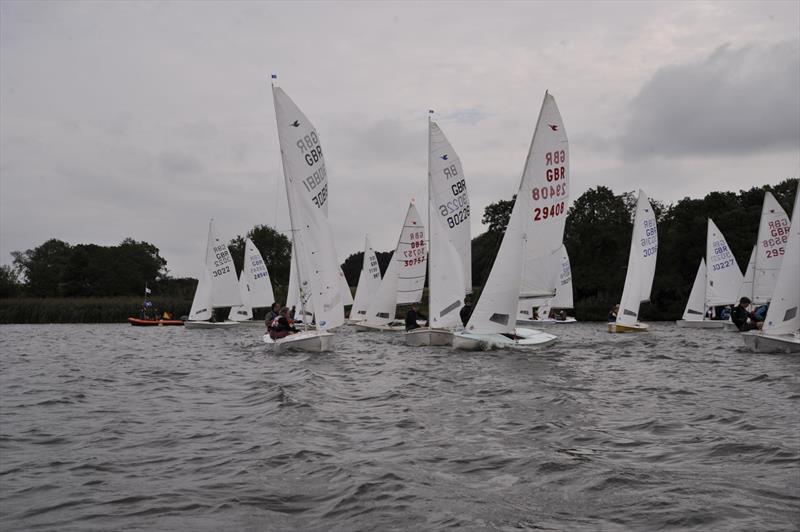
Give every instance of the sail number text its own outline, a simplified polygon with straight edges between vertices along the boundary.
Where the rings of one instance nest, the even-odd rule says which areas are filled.
[[[226,245],[222,244],[213,247],[213,251],[215,254],[214,268],[218,268],[232,261],[232,259]]]
[[[311,166],[318,162],[322,159],[322,151],[316,131],[312,130],[309,134],[304,136],[296,142],[296,145],[308,165]]]
[[[410,267],[425,262],[426,257],[424,235],[423,231],[412,231],[409,235],[409,250],[404,251],[403,267]]]
[[[656,224],[655,220],[651,219],[646,219],[643,223],[645,231],[644,237],[639,241],[642,248],[642,253],[644,257],[655,255],[658,248],[658,242]]]
[[[785,245],[788,241],[790,226],[788,219],[780,219],[769,222],[768,226],[772,238],[768,238],[761,241],[762,248],[765,248],[767,258],[776,258],[785,254]]]

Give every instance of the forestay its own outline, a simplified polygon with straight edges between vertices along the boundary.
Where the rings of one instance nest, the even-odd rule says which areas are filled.
[[[705,301],[707,280],[705,259],[701,259],[695,279],[683,314],[682,319],[688,321],[703,321],[706,307]]]
[[[367,235],[365,238],[365,246],[361,271],[354,301],[350,314],[351,319],[359,319],[365,317],[368,306],[377,293],[381,282],[381,274],[379,264],[374,250]]]
[[[428,164],[429,186],[429,213],[431,219],[436,219],[443,230],[442,236],[449,240],[460,258],[459,264],[462,269],[463,291],[468,294],[472,291],[471,256],[470,206],[465,177],[459,157],[437,123],[429,120],[429,153]]]
[[[568,191],[568,146],[562,120],[553,96],[546,92],[534,133],[514,205],[504,237],[481,296],[466,327],[469,332],[480,334],[512,333],[515,327],[519,298],[527,296],[550,296],[554,294],[558,276],[557,262],[551,259],[540,274],[527,276],[528,266],[558,252],[561,245],[566,214]],[[526,276],[523,287],[523,261],[526,267]]]
[[[793,208],[790,231],[783,245],[785,250],[781,267],[776,279],[774,295],[770,304],[762,330],[763,333],[772,335],[797,333],[800,329],[800,261],[800,187],[798,187]]]
[[[649,300],[651,290],[655,272],[658,243],[655,214],[646,194],[640,189],[639,193],[633,227],[633,232],[625,283],[616,322],[622,325],[631,327],[637,323],[640,304]]]
[[[755,265],[754,269],[753,302],[759,304],[768,303],[772,298],[777,278],[785,252],[785,246],[788,240],[790,222],[786,213],[771,193],[767,191],[764,198],[756,247]]]
[[[292,228],[294,245],[297,249],[296,260],[299,267],[298,276],[300,286],[308,283],[318,329],[327,329],[344,324],[344,311],[342,299],[340,273],[334,241],[334,235],[327,218],[328,190],[327,174],[319,136],[313,125],[281,88],[273,86],[274,103]]]

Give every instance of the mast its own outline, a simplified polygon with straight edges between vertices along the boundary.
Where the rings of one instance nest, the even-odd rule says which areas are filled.
[[[429,285],[428,298],[428,323],[430,326],[431,320],[431,284],[433,272],[431,266],[432,227],[431,206],[431,160],[430,158],[432,145],[431,142],[431,116],[434,111],[430,109],[428,111],[428,155],[427,188],[427,204],[428,230],[427,232],[428,236],[427,259],[426,264],[428,275],[427,277]]]
[[[301,287],[303,286],[299,261],[299,248],[297,244],[297,239],[292,207],[292,196],[291,187],[286,186],[288,207],[290,222],[292,237],[292,245],[294,250],[295,266],[297,275],[298,287],[298,291],[300,295],[301,316],[303,316],[303,331],[307,330],[308,327],[306,322],[305,305],[303,294]],[[287,175],[286,163],[282,147],[280,147],[281,151],[281,160],[285,179]],[[274,82],[270,82],[273,94],[273,105],[277,110],[277,104],[274,89]],[[274,80],[278,78],[274,74],[270,77]],[[280,128],[276,119],[276,128]]]

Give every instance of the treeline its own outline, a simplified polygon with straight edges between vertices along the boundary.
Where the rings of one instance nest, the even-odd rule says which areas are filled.
[[[146,283],[161,309],[171,309],[176,315],[187,314],[198,280],[190,278],[173,278],[168,275],[167,262],[154,245],[127,238],[119,246],[74,245],[53,238],[35,249],[13,253],[13,267],[0,266],[0,323],[87,322],[118,322],[137,312]],[[792,178],[773,186],[756,187],[738,193],[714,192],[701,199],[685,198],[670,206],[651,198],[657,216],[659,241],[657,269],[650,303],[642,306],[642,319],[658,320],[677,319],[682,313],[700,258],[704,256],[707,218],[712,218],[725,236],[741,269],[745,269],[756,238],[764,192],[771,191],[786,211],[790,213],[799,180]],[[564,240],[571,260],[576,317],[583,320],[604,320],[609,308],[620,299],[626,271],[636,198],[632,192],[615,195],[610,189],[600,186],[583,193],[568,210]],[[230,241],[229,245],[237,271],[241,272],[246,237],[252,239],[264,257],[278,300],[285,301],[290,267],[291,241],[284,235],[263,224]],[[491,269],[514,203],[514,198],[491,204],[485,209],[482,222],[489,229],[472,240],[472,272],[477,295]],[[357,285],[363,259],[363,251],[348,256],[341,266],[351,288]],[[391,257],[390,252],[376,252],[381,270],[385,271]]]

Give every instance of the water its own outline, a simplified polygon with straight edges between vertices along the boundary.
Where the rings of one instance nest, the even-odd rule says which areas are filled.
[[[692,528],[700,530],[796,530],[800,525],[800,356],[749,354],[736,333],[682,329],[660,322],[644,335],[608,335],[604,323],[554,326],[561,341],[543,351],[468,353],[442,348],[408,349],[397,336],[345,331],[338,336],[336,353],[272,355],[260,341],[260,328],[212,331],[101,325],[4,326],[0,328],[0,529],[5,530],[508,530],[647,530]]]

